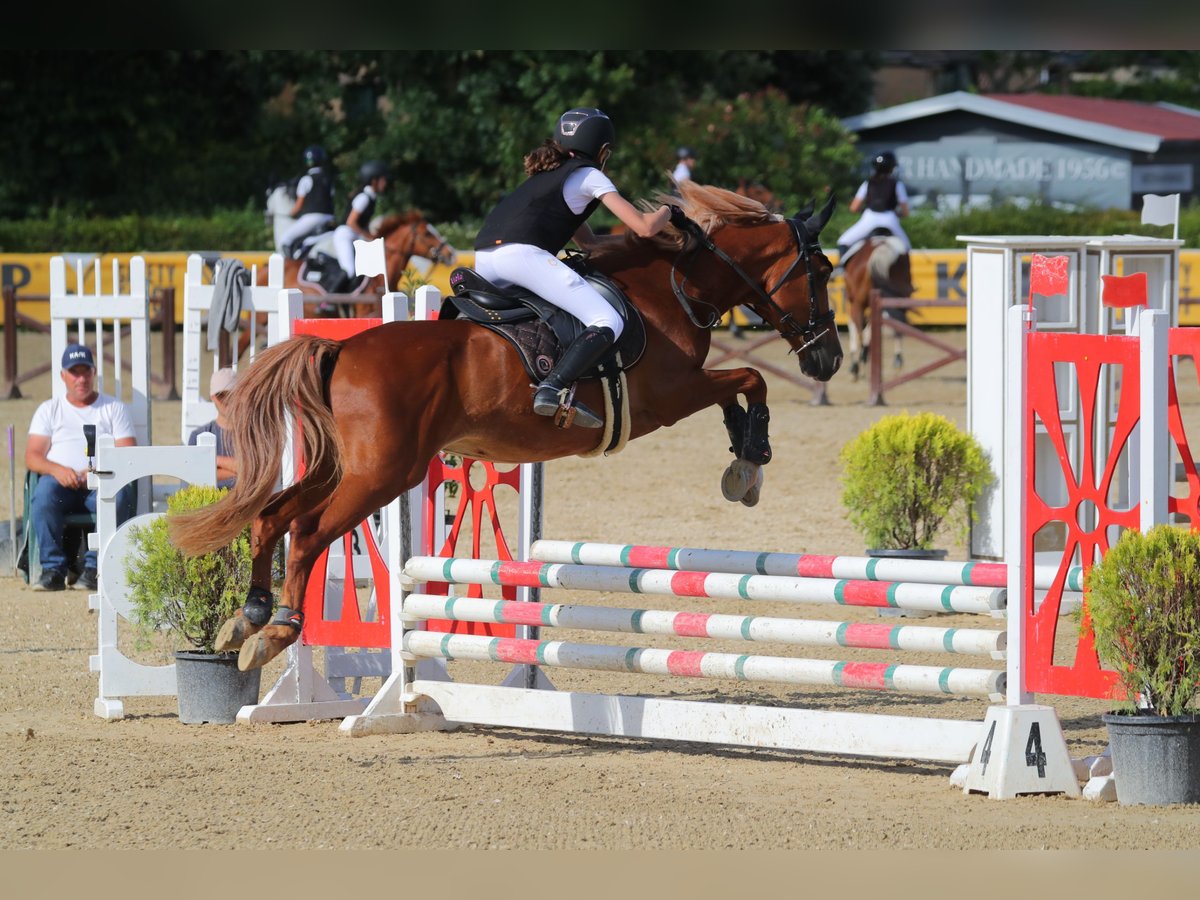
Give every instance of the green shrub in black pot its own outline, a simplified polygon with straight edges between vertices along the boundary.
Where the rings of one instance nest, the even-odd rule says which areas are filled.
[[[1124,804],[1200,803],[1200,721],[1195,700],[1200,683],[1200,534],[1163,524],[1144,533],[1128,530],[1086,576],[1086,615],[1081,615],[1084,631],[1090,632],[1101,660],[1116,672],[1129,701],[1129,707],[1103,716],[1109,735],[1118,800]]]
[[[186,724],[233,723],[241,706],[258,703],[261,669],[239,672],[236,652],[216,653],[213,646],[220,626],[242,606],[250,583],[251,555],[248,526],[230,545],[196,557],[187,557],[169,541],[166,516],[160,516],[148,524],[131,528],[131,552],[126,556],[125,575],[136,625],[144,637],[156,632],[167,632],[176,648],[175,659],[180,720]],[[212,487],[189,484],[167,499],[170,513],[201,508],[217,501],[226,491]]]

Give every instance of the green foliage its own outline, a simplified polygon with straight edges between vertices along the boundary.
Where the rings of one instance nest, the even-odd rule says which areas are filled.
[[[964,534],[972,501],[993,478],[985,454],[974,437],[962,431],[944,417],[933,413],[903,414],[883,417],[844,447],[841,454],[843,498],[850,520],[865,538],[868,549],[930,549],[943,522],[959,521]]]
[[[145,636],[164,628],[180,641],[201,652],[212,653],[217,632],[224,621],[234,615],[243,602],[250,584],[251,567],[250,530],[248,525],[229,547],[195,557],[186,557],[169,540],[166,516],[160,516],[147,526],[134,526],[131,530],[132,552],[126,559],[125,573],[134,613],[133,622]],[[169,513],[193,510],[215,503],[227,490],[188,484],[168,499]]]
[[[1144,534],[1128,529],[1086,577],[1086,614],[1082,627],[1092,634],[1101,660],[1116,671],[1130,699],[1139,696],[1159,716],[1183,715],[1194,702],[1200,682],[1200,534],[1161,524]]]
[[[135,252],[220,250],[267,251],[273,249],[273,236],[260,207],[237,211],[225,211],[202,217],[178,217],[132,215],[106,219],[86,217],[61,210],[54,211],[43,218],[24,220],[0,220],[0,252],[10,253],[107,252]]]
[[[793,105],[781,90],[769,89],[754,93],[744,93],[732,99],[708,97],[691,104],[663,128],[640,131],[623,142],[619,152],[642,164],[617,182],[628,195],[646,197],[666,188],[665,172],[674,167],[676,147],[684,144],[694,149],[697,160],[696,180],[700,182],[733,189],[742,181],[767,185],[788,215],[813,199],[820,203],[829,190],[837,189],[847,203],[861,158],[852,134],[843,128],[839,120],[818,105]],[[622,169],[632,168],[622,160]]]

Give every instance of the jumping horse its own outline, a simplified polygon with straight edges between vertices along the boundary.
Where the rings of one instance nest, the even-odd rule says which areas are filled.
[[[911,297],[915,290],[911,277],[911,260],[903,241],[886,230],[869,235],[862,247],[851,255],[844,265],[844,287],[848,311],[850,372],[852,379],[857,381],[861,367],[867,362],[869,342],[877,337],[868,333],[869,307],[872,291],[877,290],[889,297]],[[897,334],[894,364],[898,369],[903,363],[901,338]],[[907,321],[907,310],[888,310],[884,312],[903,321]]]
[[[533,414],[529,379],[515,350],[493,331],[460,319],[384,324],[343,341],[297,335],[258,354],[231,392],[229,413],[241,472],[234,488],[216,504],[191,513],[171,513],[169,525],[173,543],[190,556],[225,546],[250,522],[253,565],[250,591],[244,607],[223,626],[217,645],[228,650],[240,647],[239,667],[260,668],[298,638],[307,582],[315,559],[333,540],[421,481],[437,451],[508,463],[547,461],[594,450],[595,430],[557,427],[553,419]],[[680,198],[659,197],[679,204],[690,218],[682,232],[670,226],[655,238],[611,237],[598,241],[589,261],[617,284],[641,312],[648,338],[642,360],[627,373],[632,440],[714,405],[721,407],[735,460],[723,479],[723,491],[730,500],[756,501],[762,466],[771,460],[766,383],[755,369],[705,370],[712,328],[734,305],[747,304],[783,335],[808,377],[827,382],[842,363],[842,351],[826,288],[832,266],[817,241],[833,210],[832,196],[816,216],[785,218],[721,188],[685,183]],[[277,493],[281,451],[292,420],[299,429],[307,468],[297,482]],[[274,548],[286,531],[291,539],[279,609],[272,619],[271,571]],[[597,382],[583,381],[578,397],[594,409],[604,409]]]

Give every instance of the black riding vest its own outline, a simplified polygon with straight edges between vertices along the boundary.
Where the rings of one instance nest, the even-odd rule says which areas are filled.
[[[375,210],[377,198],[370,195],[363,190],[358,194],[368,196],[368,204],[360,215],[359,221],[363,223],[370,223]],[[342,222],[348,221],[350,213],[353,211],[353,200],[351,206]],[[353,199],[357,199],[357,194]]]
[[[897,192],[896,188],[897,180],[889,175],[878,179],[874,178],[868,179],[868,183],[865,204],[868,209],[875,212],[882,212],[895,211],[898,206]]]
[[[508,243],[530,244],[555,255],[565,247],[581,224],[594,212],[600,201],[594,198],[580,214],[573,213],[563,199],[563,186],[567,177],[575,170],[594,164],[578,159],[571,159],[552,170],[536,173],[503,198],[487,217],[475,240],[474,249],[481,250]]]
[[[333,184],[330,175],[323,170],[318,170],[307,173],[312,180],[312,189],[305,195],[301,208],[301,214],[319,213],[332,216],[334,212]]]

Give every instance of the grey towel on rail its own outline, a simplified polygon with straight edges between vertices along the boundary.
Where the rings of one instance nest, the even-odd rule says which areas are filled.
[[[218,262],[213,287],[213,295],[208,317],[207,347],[209,351],[217,352],[219,348],[220,332],[224,331],[230,333],[235,348],[246,291],[249,287],[250,276],[242,262],[236,259],[223,259]]]

